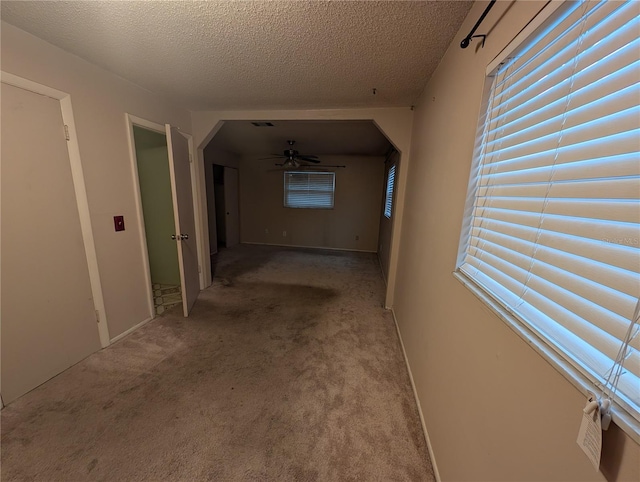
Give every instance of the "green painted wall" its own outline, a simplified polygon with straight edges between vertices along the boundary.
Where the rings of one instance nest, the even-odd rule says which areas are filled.
[[[139,179],[152,283],[180,285],[178,258],[176,241],[171,239],[171,235],[175,233],[175,229],[166,136],[134,126],[134,135]]]

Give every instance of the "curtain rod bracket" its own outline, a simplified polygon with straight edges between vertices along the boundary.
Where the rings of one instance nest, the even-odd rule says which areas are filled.
[[[463,39],[461,42],[461,48],[465,49],[466,48],[467,48],[470,43],[471,39],[476,38],[482,38],[481,46],[483,49],[485,42],[486,38],[486,34],[481,34],[477,35],[474,35],[468,38]]]
[[[473,35],[486,16],[493,6],[497,0],[491,0],[490,2],[474,26],[468,35],[461,41],[460,46],[462,49],[466,49],[470,43],[473,38],[482,38],[482,47],[484,47],[485,40],[486,38],[486,34],[480,35]]]

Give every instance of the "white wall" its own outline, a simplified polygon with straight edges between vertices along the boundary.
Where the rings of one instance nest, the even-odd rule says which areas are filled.
[[[273,160],[259,160],[262,156],[244,157],[240,163],[240,214],[241,242],[356,250],[375,252],[377,248],[378,232],[384,168],[384,157],[344,156],[322,156],[322,165],[345,165],[345,168],[326,168],[335,173],[334,209],[293,209],[283,207],[283,170],[275,166]]]
[[[229,152],[216,148],[215,144],[212,143],[204,149],[204,158],[205,164],[210,165],[215,164],[235,168],[239,168],[240,156],[234,153]]]
[[[136,216],[133,182],[133,172],[129,154],[125,112],[161,124],[170,123],[179,127],[188,134],[191,130],[190,115],[188,111],[174,107],[170,102],[29,34],[3,22],[1,28],[2,70],[69,93],[73,106],[93,228],[110,336],[115,337],[150,316],[145,283],[141,234]],[[126,231],[114,233],[113,215],[124,215]]]
[[[580,392],[453,277],[486,66],[537,12],[545,2],[498,2],[478,31],[489,32],[484,49],[476,41],[464,51],[458,45],[485,9],[486,1],[475,4],[417,104],[406,194],[394,308],[406,349],[436,461],[442,480],[496,481],[501,480],[604,480],[604,475],[594,470],[575,442],[586,397]],[[640,448],[617,427],[604,433],[605,443],[602,468],[608,480],[640,480]]]

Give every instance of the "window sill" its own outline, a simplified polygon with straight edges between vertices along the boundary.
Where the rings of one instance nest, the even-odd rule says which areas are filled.
[[[557,353],[535,333],[512,315],[490,296],[470,278],[460,271],[454,271],[453,276],[459,281],[487,306],[518,335],[570,382],[587,398],[587,392],[597,392],[594,383]],[[635,443],[640,444],[640,424],[624,410],[614,403],[611,414],[613,422],[631,438]]]

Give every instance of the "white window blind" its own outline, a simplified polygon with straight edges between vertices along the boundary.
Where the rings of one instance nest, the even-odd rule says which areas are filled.
[[[394,190],[395,174],[396,167],[394,163],[389,169],[388,174],[386,188],[385,202],[384,213],[385,217],[391,218],[392,212],[393,192]]]
[[[567,2],[495,71],[479,149],[472,170],[469,198],[458,263],[459,270],[598,387],[606,386],[622,344],[627,341],[629,346],[623,349],[624,367],[617,381],[617,401],[624,411],[640,421],[640,340],[637,323],[640,285],[640,2]]]
[[[331,172],[302,172],[288,171],[284,173],[284,206],[291,208],[309,208],[330,209],[334,207],[335,173]]]

